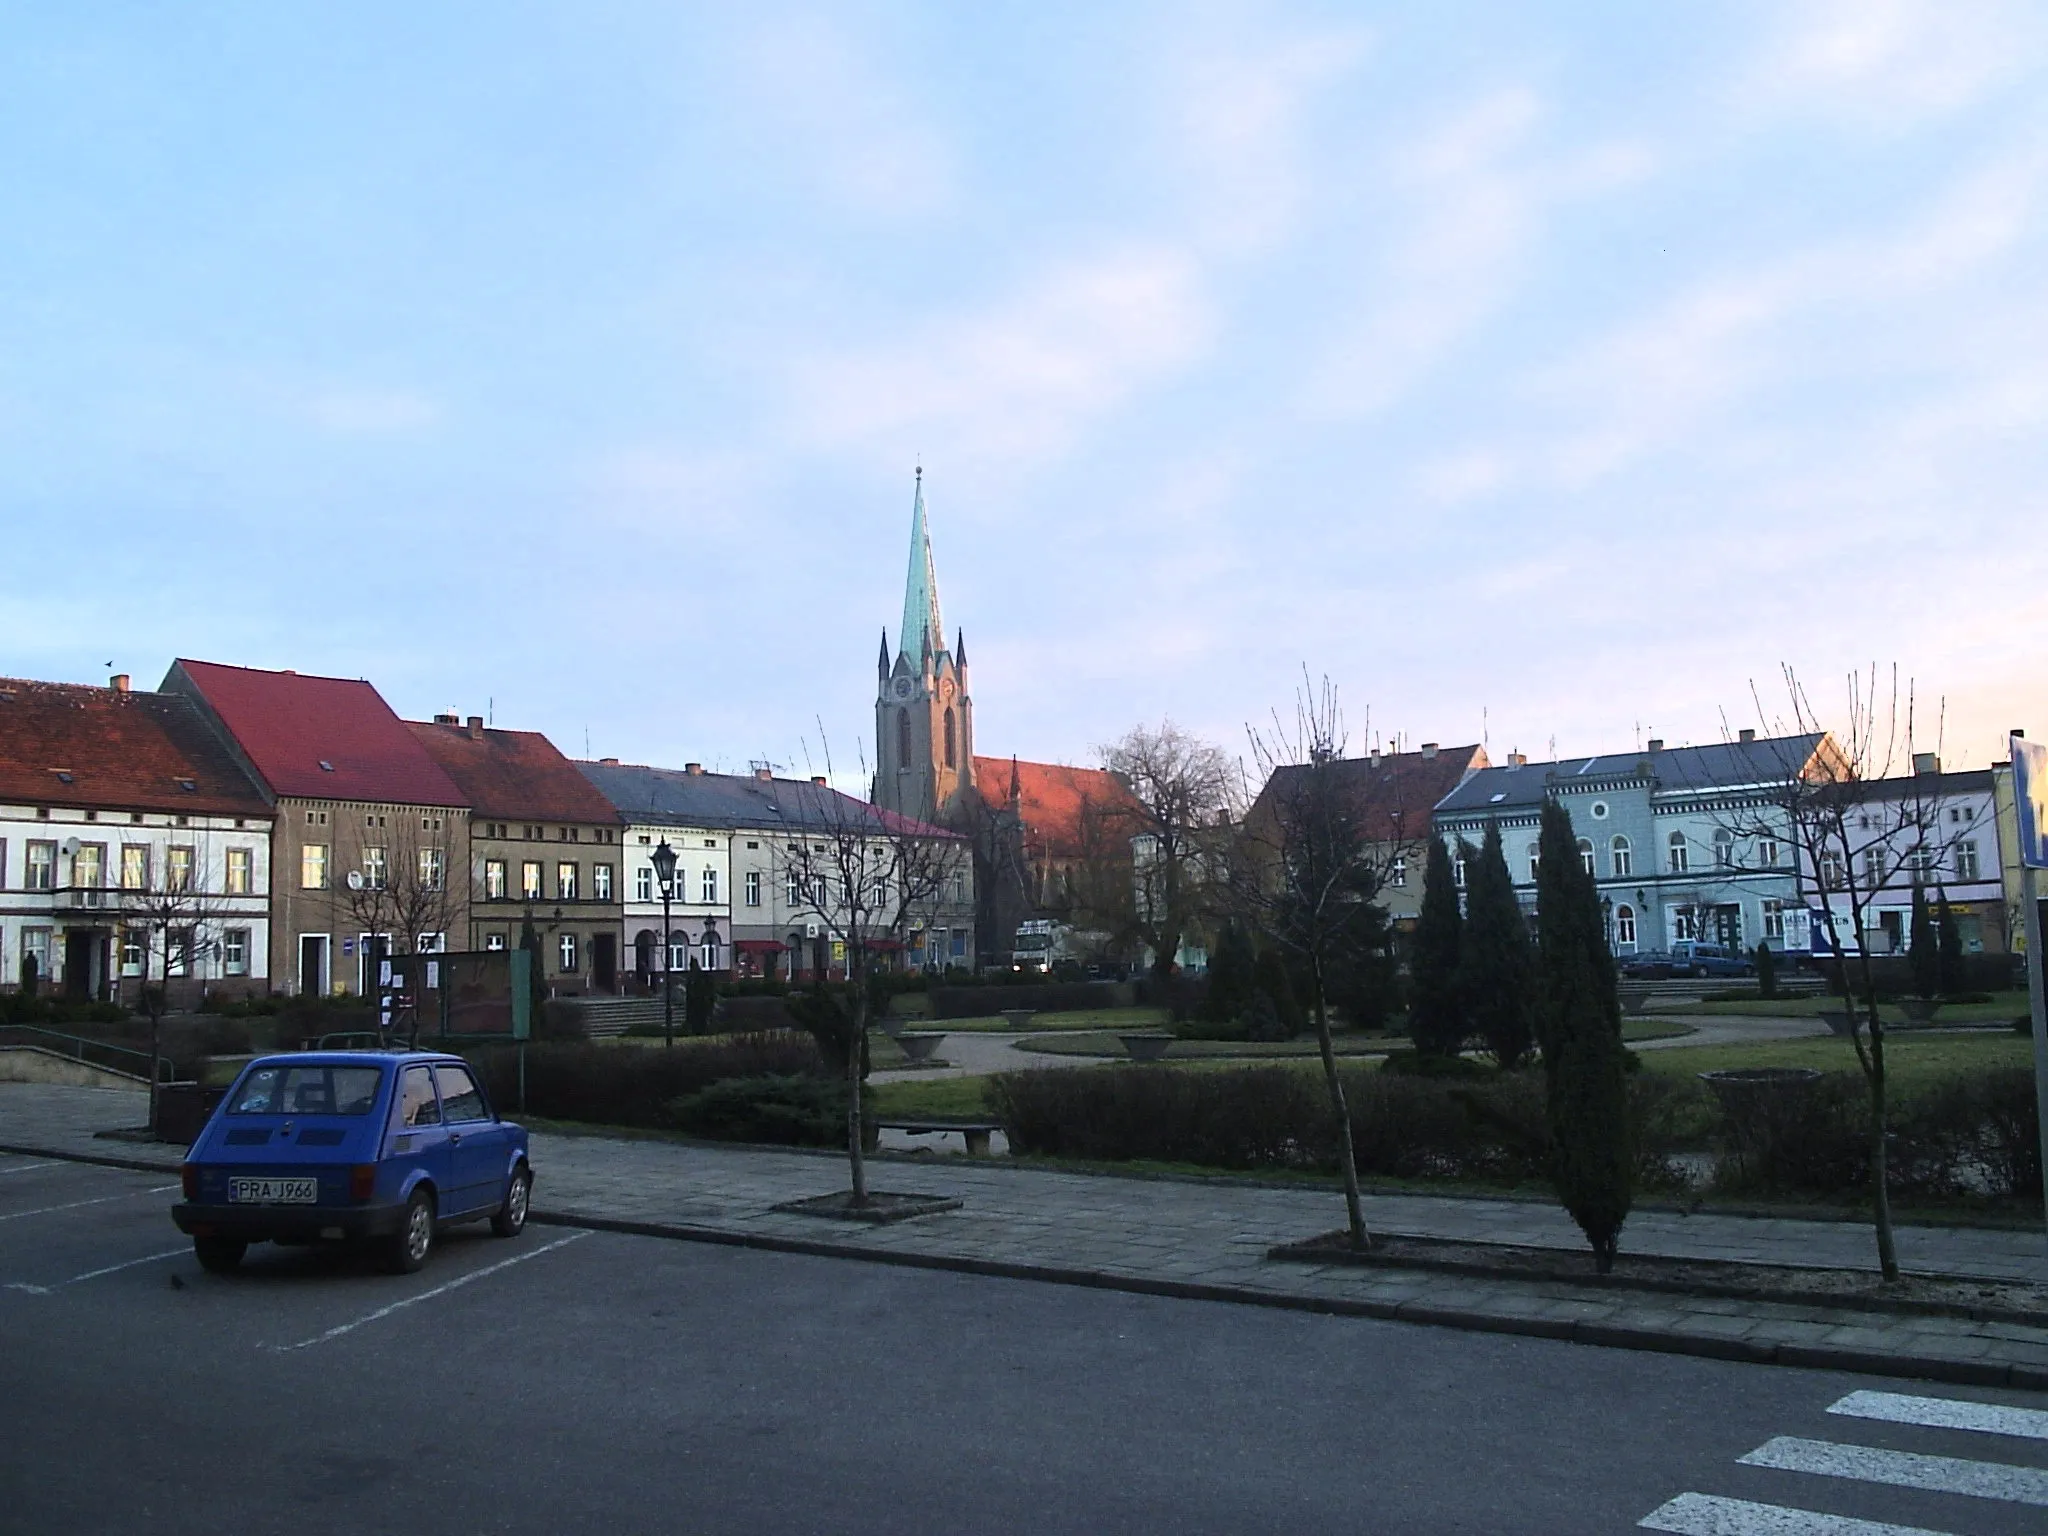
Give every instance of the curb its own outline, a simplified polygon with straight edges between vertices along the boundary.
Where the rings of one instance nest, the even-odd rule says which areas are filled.
[[[1396,1303],[1296,1295],[1237,1286],[1158,1279],[1102,1271],[979,1258],[875,1249],[858,1244],[537,1210],[528,1217],[533,1223],[720,1246],[1063,1285],[1177,1299],[1226,1303],[1552,1340],[1591,1346],[1963,1385],[2048,1390],[2048,1368],[1793,1344],[1774,1344],[1600,1322],[1518,1317],[1414,1301]]]
[[[177,1171],[179,1164],[133,1158],[125,1158],[109,1154],[88,1153],[21,1144],[0,1143],[0,1152],[18,1155],[41,1157],[140,1172],[165,1173]]]

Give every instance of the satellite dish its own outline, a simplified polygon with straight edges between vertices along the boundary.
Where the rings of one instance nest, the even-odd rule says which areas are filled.
[[[79,838],[71,837],[64,840],[62,850],[67,857],[76,855],[81,845]]]
[[[362,872],[358,870],[352,870],[347,873],[346,883],[351,891],[361,892],[364,888],[365,882]]]

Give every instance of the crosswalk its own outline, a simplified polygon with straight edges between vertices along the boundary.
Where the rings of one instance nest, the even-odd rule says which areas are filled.
[[[1887,1487],[1953,1495],[2003,1506],[2048,1509],[2048,1468],[1792,1436],[1775,1436],[1738,1459],[1738,1464]],[[1640,1528],[1680,1536],[1959,1536],[1954,1533],[1698,1492],[1684,1492],[1641,1519]],[[1827,1412],[1843,1419],[1982,1434],[2001,1442],[2048,1441],[2048,1411],[1965,1400],[1857,1390],[1830,1405]]]

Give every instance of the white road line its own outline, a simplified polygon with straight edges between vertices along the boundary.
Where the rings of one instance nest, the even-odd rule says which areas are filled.
[[[1739,1459],[1741,1464],[2048,1507],[2048,1469],[2043,1469],[1903,1452],[1790,1437],[1777,1437]]]
[[[158,1194],[179,1189],[180,1185],[171,1184],[120,1194],[0,1215],[0,1222],[53,1213],[131,1198],[141,1195]]]
[[[1690,1492],[1678,1496],[1639,1522],[1640,1528],[1683,1536],[1945,1536],[1941,1532]]]
[[[42,1286],[24,1283],[10,1283],[3,1288],[37,1295],[46,1295],[56,1290],[137,1266],[180,1256],[190,1252],[189,1248],[181,1247],[175,1249],[107,1266],[77,1275],[49,1286]]]
[[[0,1176],[60,1166],[60,1162],[53,1160],[47,1160],[4,1167],[0,1167]]]
[[[1828,1407],[1828,1413],[1873,1420],[1939,1428],[1950,1428],[2048,1441],[2048,1411],[1980,1403],[1974,1401],[1924,1397],[1873,1391],[1855,1391]]]
[[[264,1346],[279,1352],[299,1350],[332,1340],[365,1325],[382,1319],[412,1305],[432,1299],[479,1279],[568,1245],[591,1235],[589,1231],[580,1231],[550,1243],[476,1270],[422,1293],[390,1304],[358,1319],[333,1327],[318,1335],[292,1344]]]

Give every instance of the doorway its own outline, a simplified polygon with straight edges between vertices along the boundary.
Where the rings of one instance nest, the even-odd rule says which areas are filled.
[[[299,991],[303,996],[325,997],[329,989],[329,936],[308,934],[301,937],[299,963]]]
[[[617,991],[617,935],[607,932],[592,935],[591,951],[592,983],[596,990],[608,993]]]

